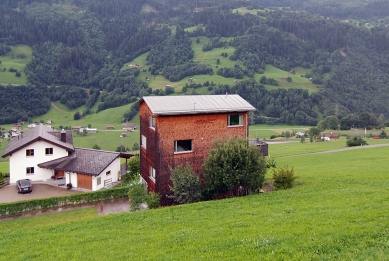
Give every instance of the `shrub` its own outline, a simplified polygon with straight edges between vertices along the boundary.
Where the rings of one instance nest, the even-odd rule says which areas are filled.
[[[146,199],[146,203],[147,203],[149,209],[153,209],[161,207],[160,206],[160,195],[158,193],[151,191]]]
[[[131,211],[136,211],[140,210],[141,206],[142,203],[146,202],[147,196],[148,195],[147,192],[144,187],[143,184],[134,184],[129,187],[128,192],[129,202],[131,209]]]
[[[291,188],[294,186],[294,182],[298,177],[294,175],[294,171],[293,166],[290,170],[287,165],[286,167],[273,170],[273,180],[274,186],[276,190],[287,189]]]
[[[368,145],[367,142],[360,137],[351,137],[347,139],[346,143],[347,147],[360,146],[364,145]]]
[[[175,168],[170,168],[171,175],[171,179],[173,186],[170,188],[174,195],[170,196],[175,202],[183,204],[188,203],[197,202],[201,200],[201,183],[199,178],[192,169],[188,163],[184,167],[180,165]]]

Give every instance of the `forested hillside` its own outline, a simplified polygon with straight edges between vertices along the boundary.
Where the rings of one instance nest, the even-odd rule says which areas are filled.
[[[162,75],[172,83],[196,75],[214,75],[241,80],[228,85],[215,82],[204,84],[209,93],[238,93],[251,102],[258,110],[253,118],[255,122],[261,122],[315,125],[323,117],[334,115],[340,120],[351,113],[366,113],[389,115],[388,93],[389,73],[389,6],[386,1],[345,1],[340,4],[332,4],[326,1],[278,0],[225,1],[209,0],[132,0],[5,0],[0,2],[0,55],[6,55],[14,45],[22,44],[33,47],[33,57],[25,69],[29,86],[9,86],[0,88],[0,123],[13,123],[19,120],[27,120],[48,110],[50,102],[59,100],[70,108],[76,108],[85,104],[90,109],[99,99],[98,111],[129,103],[145,95],[164,95],[174,90],[156,91],[149,87],[147,80],[138,77],[142,69],[153,75]],[[295,68],[305,68],[308,72],[303,76],[316,85],[319,91],[310,93],[302,88],[285,89],[278,87],[278,79],[265,78],[267,64],[294,74]],[[223,49],[234,48],[231,56],[221,50],[219,59],[226,58],[234,63],[233,67],[218,67],[216,71],[208,64],[193,61],[192,39],[206,36],[211,40],[202,47],[205,53],[217,48]],[[122,66],[148,51],[146,67],[121,70]],[[184,88],[190,87],[202,87],[192,83]],[[251,12],[240,13],[241,7]],[[136,108],[124,116],[133,115]],[[180,93],[182,88],[175,88],[175,92]],[[269,85],[277,87],[268,90]]]

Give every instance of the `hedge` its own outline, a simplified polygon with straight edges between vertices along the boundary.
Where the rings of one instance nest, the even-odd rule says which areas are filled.
[[[79,204],[85,204],[113,199],[128,198],[128,187],[122,187],[120,188],[116,188],[96,191],[77,194],[73,194],[68,196],[63,196],[30,200],[20,201],[10,203],[6,203],[0,204],[0,216],[19,214],[24,212],[37,210],[41,210],[69,206]]]

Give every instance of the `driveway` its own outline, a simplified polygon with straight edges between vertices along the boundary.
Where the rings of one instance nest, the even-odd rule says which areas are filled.
[[[0,203],[15,202],[15,201],[26,200],[41,198],[45,198],[57,196],[63,196],[82,192],[73,189],[69,190],[63,187],[58,187],[50,185],[44,184],[33,184],[33,190],[31,193],[21,194],[18,193],[15,185],[9,185],[5,187],[0,189]]]

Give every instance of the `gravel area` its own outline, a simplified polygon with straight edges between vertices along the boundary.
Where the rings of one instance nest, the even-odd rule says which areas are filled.
[[[50,185],[44,184],[33,184],[33,190],[31,193],[19,194],[15,185],[9,185],[5,187],[0,189],[0,203],[15,202],[15,201],[26,200],[41,198],[45,198],[57,196],[61,196],[73,194],[81,192],[73,189],[69,190],[64,187],[58,187]]]

